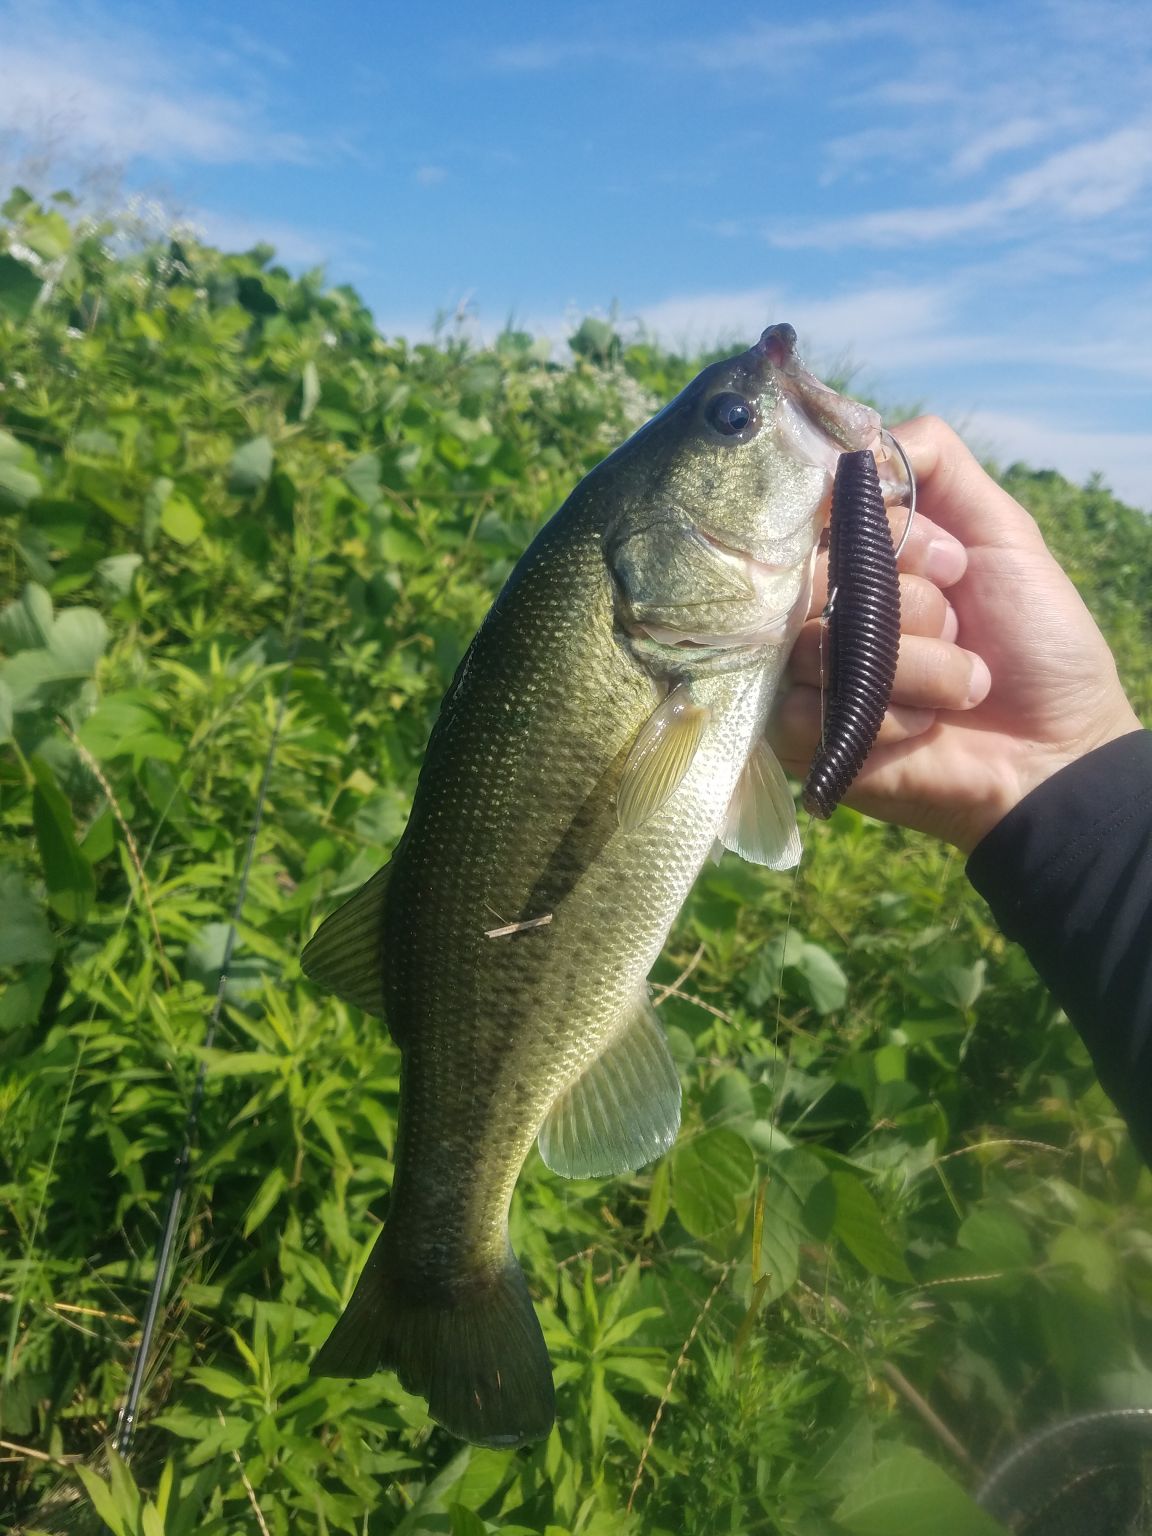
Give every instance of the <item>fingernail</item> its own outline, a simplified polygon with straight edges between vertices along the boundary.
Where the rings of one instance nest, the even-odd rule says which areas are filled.
[[[992,681],[990,671],[981,657],[973,656],[970,682],[966,702],[970,708],[983,702],[990,692]]]
[[[942,628],[941,637],[945,642],[952,643],[957,639],[959,628],[958,616],[951,605],[947,603],[944,622]]]
[[[956,582],[964,575],[967,564],[967,554],[963,545],[955,539],[937,536],[929,543],[925,557],[925,575],[939,586],[947,586]]]

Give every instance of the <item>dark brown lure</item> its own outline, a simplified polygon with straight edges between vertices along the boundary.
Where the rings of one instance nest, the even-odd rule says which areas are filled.
[[[875,458],[869,449],[841,454],[835,475],[830,524],[829,563],[830,612],[828,618],[830,665],[828,699],[822,739],[803,788],[803,806],[816,817],[827,818],[847,792],[875,742],[889,702],[895,674],[900,639],[900,602],[897,563]]]

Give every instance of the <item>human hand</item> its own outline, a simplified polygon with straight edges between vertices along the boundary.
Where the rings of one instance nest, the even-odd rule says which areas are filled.
[[[901,560],[902,636],[892,702],[875,746],[844,802],[868,814],[936,835],[969,852],[1028,792],[1062,767],[1104,743],[1141,727],[1119,683],[1114,660],[1086,606],[1046,546],[1032,517],[986,474],[952,429],[936,418],[922,417],[896,429],[917,475],[918,512]],[[786,769],[803,779],[820,738],[821,613],[826,597],[826,559],[822,556],[810,617],[794,648],[789,671],[796,686],[785,697],[773,725],[773,743]],[[890,515],[896,537],[903,529],[906,511],[897,507]]]

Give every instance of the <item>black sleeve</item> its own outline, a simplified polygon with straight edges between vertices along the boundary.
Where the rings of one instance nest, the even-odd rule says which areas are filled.
[[[1152,1162],[1152,732],[1138,731],[1112,742],[1058,772],[1021,801],[978,845],[968,860],[967,873],[1007,937],[1021,944],[1039,975],[1083,1037],[1104,1088],[1122,1114],[1146,1160]]]

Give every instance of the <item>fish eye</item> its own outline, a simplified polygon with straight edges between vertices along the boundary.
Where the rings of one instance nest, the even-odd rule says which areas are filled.
[[[719,435],[746,441],[758,431],[760,424],[759,415],[754,405],[736,392],[726,391],[717,395],[709,402],[706,413],[707,422]]]

